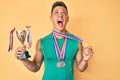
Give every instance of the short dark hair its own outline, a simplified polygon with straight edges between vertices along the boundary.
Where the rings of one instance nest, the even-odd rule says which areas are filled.
[[[60,6],[64,7],[67,11],[68,13],[67,7],[65,3],[61,1],[58,1],[54,2],[52,6],[51,13],[52,14],[54,8],[58,6]]]

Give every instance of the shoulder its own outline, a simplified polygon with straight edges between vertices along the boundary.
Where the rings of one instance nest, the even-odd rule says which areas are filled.
[[[44,45],[42,44],[47,45],[52,41],[53,38],[52,33],[51,33],[47,34],[47,35],[43,37],[38,40],[40,45]]]
[[[50,33],[45,36],[39,39],[39,41],[48,40],[46,39],[51,39],[52,37],[52,33]]]
[[[41,49],[41,46],[44,44],[48,44],[50,38],[51,40],[52,36],[52,33],[51,33],[47,34],[47,35],[43,37],[38,39],[36,43],[36,47],[37,49]]]
[[[52,37],[52,33],[47,34],[46,36],[42,37],[37,40],[37,44],[38,44],[42,41],[49,39]]]

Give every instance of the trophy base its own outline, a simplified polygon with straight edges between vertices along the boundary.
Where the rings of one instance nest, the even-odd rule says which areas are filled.
[[[16,59],[20,60],[30,58],[32,56],[30,56],[28,51],[26,51],[22,54],[24,55],[22,55]]]

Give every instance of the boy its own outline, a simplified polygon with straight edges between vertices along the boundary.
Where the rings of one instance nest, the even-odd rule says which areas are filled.
[[[69,20],[68,12],[67,7],[63,2],[59,1],[56,1],[52,6],[50,19],[53,24],[53,31],[48,35],[38,40],[36,46],[36,53],[33,60],[31,61],[27,59],[22,59],[21,61],[29,70],[33,72],[37,72],[40,68],[42,64],[43,60],[44,62],[44,74],[42,80],[74,80],[74,73],[73,69],[74,61],[75,59],[77,66],[78,70],[82,72],[87,68],[88,64],[88,60],[92,57],[93,53],[92,49],[90,46],[83,48],[82,44],[82,40],[77,38],[66,30],[66,25]],[[26,49],[26,47],[25,46],[21,46],[17,48],[15,52],[15,56],[18,58],[19,56],[23,54]]]

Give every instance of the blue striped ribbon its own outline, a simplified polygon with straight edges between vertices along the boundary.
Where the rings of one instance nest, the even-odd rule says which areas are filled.
[[[66,37],[70,39],[80,41],[78,42],[83,42],[83,40],[75,36],[68,36],[67,34],[63,34],[60,32],[53,30],[53,33],[60,35],[64,37]]]

